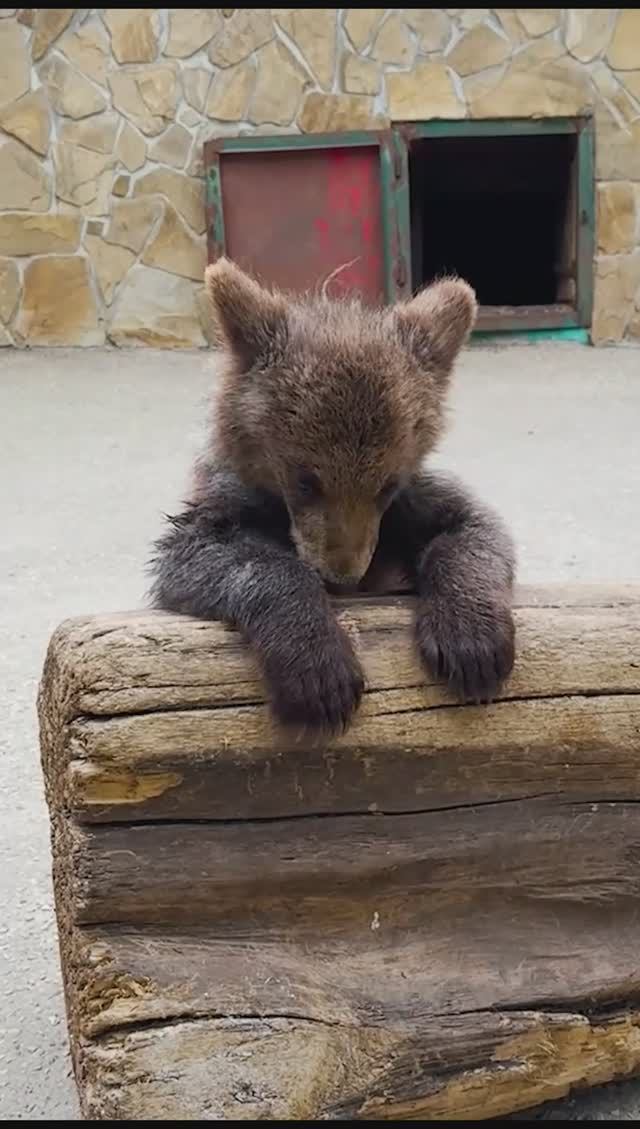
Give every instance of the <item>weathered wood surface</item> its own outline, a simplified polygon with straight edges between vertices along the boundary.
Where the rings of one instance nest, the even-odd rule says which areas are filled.
[[[151,612],[71,621],[56,631],[49,649],[39,700],[44,771],[52,819],[55,889],[72,1046],[83,1109],[87,1119],[484,1120],[640,1069],[640,585],[623,589],[521,590],[518,599],[518,662],[501,700],[489,707],[459,706],[438,686],[425,684],[411,641],[412,599],[361,600],[340,605],[339,614],[361,653],[369,685],[360,714],[348,734],[326,745],[297,744],[273,729],[256,666],[236,634],[219,626]]]

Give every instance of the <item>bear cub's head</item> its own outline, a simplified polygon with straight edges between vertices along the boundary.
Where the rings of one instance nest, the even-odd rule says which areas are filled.
[[[471,330],[477,309],[473,290],[461,279],[447,278],[430,285],[412,299],[388,308],[370,309],[353,299],[332,300],[320,295],[296,299],[265,288],[225,258],[206,268],[205,285],[226,357],[217,399],[215,420],[217,456],[230,463],[246,484],[268,489],[283,497],[290,515],[292,533],[299,555],[332,585],[352,587],[365,575],[377,543],[383,513],[433,448],[443,428],[446,391],[454,360]]]

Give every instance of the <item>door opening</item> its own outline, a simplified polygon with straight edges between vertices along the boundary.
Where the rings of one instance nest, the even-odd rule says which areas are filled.
[[[413,290],[446,273],[456,273],[474,285],[480,306],[478,330],[556,327],[590,323],[590,308],[585,323],[585,301],[579,309],[578,281],[578,214],[579,140],[577,131],[561,133],[534,133],[492,136],[425,136],[412,140],[409,147],[412,283]]]

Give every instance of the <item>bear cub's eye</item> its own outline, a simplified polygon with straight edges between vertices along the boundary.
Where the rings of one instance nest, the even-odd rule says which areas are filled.
[[[315,472],[307,470],[302,470],[297,473],[295,480],[295,490],[297,495],[301,500],[309,502],[315,501],[321,498],[323,493],[322,485],[318,476]]]
[[[377,503],[379,507],[386,508],[392,500],[399,487],[399,481],[395,478],[389,478],[377,495]]]

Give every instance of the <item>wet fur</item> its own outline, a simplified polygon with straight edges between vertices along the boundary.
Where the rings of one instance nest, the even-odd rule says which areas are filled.
[[[446,680],[458,698],[489,701],[513,666],[514,633],[511,609],[514,549],[500,520],[452,479],[423,470],[423,462],[442,433],[450,371],[475,318],[475,299],[468,285],[454,278],[432,285],[410,302],[385,310],[367,310],[355,302],[333,302],[323,297],[294,301],[265,289],[224,259],[207,270],[206,285],[225,351],[211,439],[195,470],[192,497],[157,544],[153,600],[158,607],[235,624],[253,646],[261,662],[275,716],[283,724],[331,733],[345,727],[363,693],[363,676],[350,642],[336,621],[325,588],[348,580],[361,591],[376,592],[412,588],[419,594],[416,640],[428,674]]]

